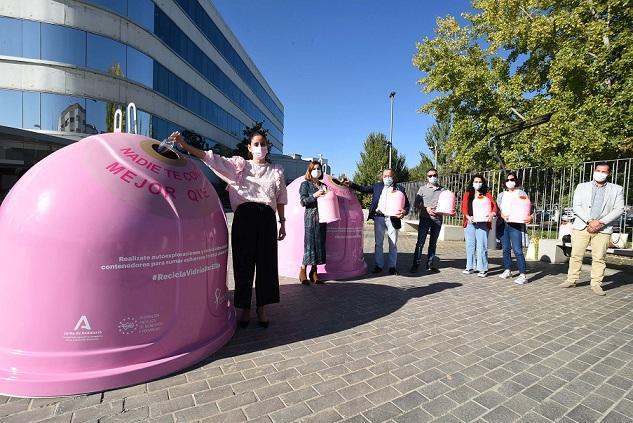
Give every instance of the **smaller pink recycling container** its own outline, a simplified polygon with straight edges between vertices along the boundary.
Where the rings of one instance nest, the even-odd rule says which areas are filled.
[[[440,194],[438,200],[437,206],[435,211],[440,214],[452,216],[455,215],[456,211],[455,209],[456,197],[454,192],[447,190],[443,190]]]
[[[571,222],[562,222],[559,227],[559,235],[558,239],[562,242],[562,238],[566,235],[572,235],[573,231],[573,223]]]
[[[492,205],[489,198],[483,195],[480,195],[474,199],[472,203],[473,215],[473,222],[477,223],[480,222],[488,222],[489,216],[492,210]]]
[[[514,197],[511,204],[511,208],[510,213],[508,217],[508,222],[517,223],[525,223],[529,217],[531,213],[531,209],[532,205],[528,197],[524,195],[519,195]]]
[[[332,189],[328,189],[323,196],[317,198],[318,207],[319,223],[331,223],[340,220],[340,213],[338,201],[336,195]]]
[[[397,216],[404,208],[406,203],[406,199],[405,194],[400,191],[396,189],[392,189],[387,195],[387,201],[385,215],[388,216]]]
[[[224,212],[214,188],[191,159],[171,151],[158,153],[159,142],[144,136],[125,133],[108,133],[91,136],[57,151],[36,164],[14,186],[0,208],[0,386],[0,394],[31,397],[69,395],[107,390],[156,379],[192,365],[216,351],[230,339],[235,329],[235,311],[229,301],[227,281],[228,234]]]
[[[318,272],[323,278],[331,280],[352,278],[365,274],[367,266],[364,260],[363,247],[364,215],[361,206],[355,194],[347,187],[343,185],[337,180],[326,174],[322,181],[335,195],[338,202],[340,220],[327,224],[326,255],[326,264],[318,266]],[[304,246],[304,217],[305,209],[300,203],[299,190],[301,183],[305,180],[303,176],[296,179],[287,186],[288,202],[285,208],[287,238],[278,243],[278,262],[279,274],[287,277],[296,278],[303,260]]]

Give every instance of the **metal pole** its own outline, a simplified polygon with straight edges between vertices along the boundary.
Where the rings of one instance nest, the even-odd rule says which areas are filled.
[[[393,125],[393,110],[394,98],[396,93],[397,92],[393,91],[389,94],[390,102],[390,128],[389,149],[389,168],[392,168],[392,147]]]

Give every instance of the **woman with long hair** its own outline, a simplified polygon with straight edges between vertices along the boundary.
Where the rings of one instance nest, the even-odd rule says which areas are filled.
[[[321,181],[323,177],[322,169],[320,163],[316,161],[311,161],[308,167],[305,175],[305,179],[300,186],[299,192],[301,205],[305,207],[304,220],[304,253],[299,275],[299,279],[302,284],[309,284],[311,280],[314,283],[319,284],[323,283],[319,278],[317,271],[317,266],[325,263],[326,257],[325,242],[326,244],[326,233],[327,225],[324,223],[319,223],[319,215],[317,199],[325,194],[327,187]],[[308,264],[311,268],[307,276],[306,271]]]
[[[498,194],[497,199],[500,210],[500,218],[497,227],[497,235],[501,241],[503,253],[503,262],[504,272],[498,276],[503,279],[507,279],[511,277],[512,258],[511,254],[513,250],[516,259],[519,272],[519,276],[514,282],[520,285],[528,283],[526,263],[522,248],[524,239],[527,239],[527,225],[532,219],[532,213],[525,222],[521,223],[508,222],[514,199],[519,196],[528,196],[525,192],[519,188],[520,182],[515,172],[510,172],[506,175],[505,184],[505,190]]]
[[[466,191],[463,196],[462,207],[462,212],[464,216],[464,220],[463,225],[465,229],[466,253],[466,269],[462,272],[468,275],[478,270],[478,276],[483,278],[487,276],[488,268],[488,258],[487,253],[488,237],[488,233],[491,228],[491,222],[497,211],[496,203],[490,193],[484,176],[480,174],[475,174],[471,179]],[[490,210],[485,216],[480,216],[474,212],[474,207],[481,207],[480,206]],[[476,201],[479,202],[474,206],[472,205]]]
[[[287,194],[283,170],[282,166],[270,164],[267,159],[269,152],[269,143],[263,130],[255,129],[247,133],[248,147],[248,160],[238,156],[226,158],[209,151],[203,151],[187,144],[182,136],[176,132],[171,134],[169,138],[188,152],[201,160],[226,182],[231,206],[234,212],[231,234],[234,279],[235,279],[234,306],[242,310],[239,318],[240,326],[245,327],[249,325],[253,279],[255,272],[256,303],[259,326],[268,327],[269,322],[265,310],[266,305],[279,302],[279,286],[277,252],[277,241],[285,238],[286,232],[285,227],[284,206],[287,202]],[[278,213],[280,226],[278,231],[274,213]]]

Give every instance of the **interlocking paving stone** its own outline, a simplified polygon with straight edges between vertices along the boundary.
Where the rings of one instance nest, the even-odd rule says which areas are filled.
[[[273,398],[252,404],[244,408],[244,412],[249,420],[259,417],[268,415],[273,412],[278,410],[284,408],[283,402],[278,398]]]
[[[25,400],[0,395],[0,421],[47,420],[51,423],[152,421],[159,422],[187,421],[276,423],[287,421],[322,422],[426,422],[559,421],[565,423],[589,421],[622,422],[633,421],[633,311],[629,306],[633,293],[633,284],[627,284],[631,274],[613,272],[606,285],[616,282],[605,298],[594,298],[587,289],[563,290],[555,286],[564,278],[566,266],[530,263],[530,270],[535,276],[530,284],[520,287],[493,277],[483,280],[462,274],[464,250],[463,243],[442,242],[439,247],[444,266],[438,274],[421,273],[416,276],[367,275],[365,279],[329,283],[307,289],[290,279],[281,278],[282,304],[270,307],[271,326],[264,331],[254,325],[245,330],[239,330],[227,345],[197,367],[148,383],[86,396]],[[414,235],[400,234],[400,267],[408,267],[415,240]],[[492,277],[500,263],[500,251],[490,250]],[[373,248],[373,234],[366,232],[366,251]]]
[[[189,422],[216,415],[220,413],[218,406],[214,403],[206,403],[208,404],[201,405],[176,412],[174,414],[176,422]]]
[[[330,392],[322,396],[317,397],[306,402],[311,409],[316,412],[329,408],[333,407],[346,401],[338,392]]]
[[[343,403],[338,405],[334,407],[342,416],[347,417],[351,417],[362,412],[367,410],[373,407],[372,403],[368,399],[361,397]]]
[[[483,416],[484,420],[490,423],[505,423],[514,421],[520,417],[520,416],[509,409],[503,406],[499,406],[494,409]]]
[[[435,418],[422,409],[418,408],[410,411],[406,413],[394,418],[394,421],[398,423],[420,423],[429,422]]]
[[[378,407],[373,408],[364,412],[363,414],[370,422],[374,423],[383,422],[401,414],[401,410],[392,403],[386,403]]]
[[[275,423],[283,423],[294,422],[298,420],[311,414],[312,412],[308,406],[302,403],[300,404],[296,404],[292,406],[281,409],[270,414],[271,420]]]
[[[598,420],[601,414],[581,404],[577,406],[572,410],[568,413],[566,415],[572,419],[578,422],[594,422]]]
[[[153,404],[150,405],[150,417],[157,417],[165,414],[169,414],[182,409],[193,407],[195,403],[192,396],[183,396],[174,399]]]
[[[469,401],[464,403],[455,409],[450,412],[461,420],[465,422],[469,422],[473,421],[478,417],[489,411],[479,404],[473,401]]]

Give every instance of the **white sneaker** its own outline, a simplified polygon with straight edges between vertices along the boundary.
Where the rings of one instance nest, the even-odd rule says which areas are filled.
[[[474,273],[474,270],[472,269],[466,269],[461,272],[464,274],[470,274]]]
[[[528,283],[528,279],[525,274],[520,274],[518,278],[514,280],[514,283],[521,285]]]
[[[483,278],[485,278],[487,275],[487,271],[483,271],[485,272],[480,272],[478,273],[478,277]]]
[[[511,277],[511,270],[507,269],[506,268],[503,273],[498,276],[503,279],[507,279]]]

